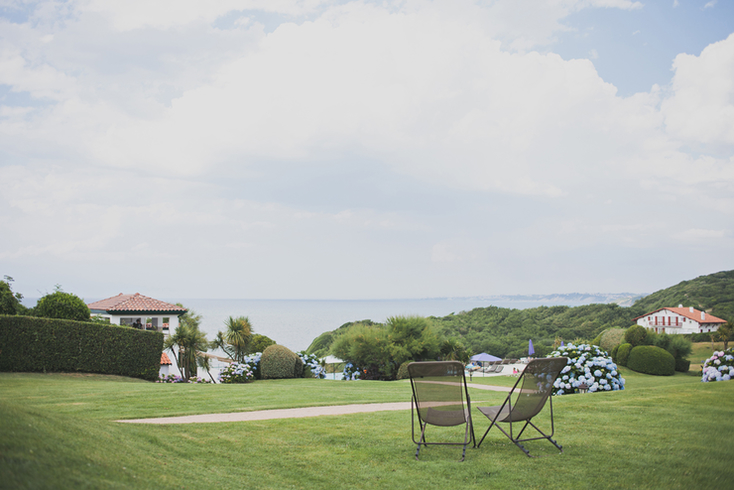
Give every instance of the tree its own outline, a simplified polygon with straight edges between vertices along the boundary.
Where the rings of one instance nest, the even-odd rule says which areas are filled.
[[[428,320],[418,316],[395,316],[387,319],[386,325],[391,346],[390,352],[393,360],[396,364],[396,370],[399,365],[408,360],[416,360],[436,359],[440,351],[440,343],[439,339],[432,329]]]
[[[654,345],[664,349],[670,353],[677,360],[685,359],[692,351],[692,342],[687,338],[678,334],[670,334],[660,333],[654,339]]]
[[[252,327],[247,317],[239,317],[235,318],[231,316],[224,322],[226,327],[225,332],[219,331],[216,337],[212,342],[211,347],[221,349],[231,359],[237,362],[243,362],[245,357],[250,351],[250,345],[253,335]]]
[[[384,326],[377,324],[357,324],[350,326],[348,330],[334,341],[331,350],[332,354],[359,367],[362,371],[361,379],[379,379],[388,380],[395,379],[400,365],[406,361],[436,359],[440,352],[440,341],[426,318],[397,316],[389,318]]]
[[[0,314],[9,315],[18,315],[27,313],[27,309],[21,302],[23,297],[21,293],[15,292],[12,291],[11,283],[15,280],[11,277],[6,275],[3,281],[0,281]]]
[[[178,351],[178,366],[184,379],[189,380],[191,376],[196,374],[196,366],[204,367],[208,373],[209,359],[205,354],[208,351],[209,343],[206,338],[206,334],[199,329],[199,325],[202,317],[191,310],[180,317],[178,326],[173,334],[164,340],[164,349],[170,350],[175,357],[176,353],[176,347]]]
[[[722,341],[724,344],[724,350],[728,350],[728,344],[734,334],[734,323],[731,319],[724,324],[720,326],[716,332],[716,337],[718,341]]]
[[[266,348],[271,345],[275,345],[277,343],[275,341],[264,335],[258,334],[254,334],[250,343],[249,350],[250,354],[258,352],[264,352]]]
[[[442,360],[458,360],[465,364],[469,362],[470,354],[465,348],[461,342],[454,338],[450,338],[443,341],[440,346],[440,356]]]
[[[337,357],[353,364],[362,370],[361,379],[391,379],[391,371],[389,347],[385,329],[380,326],[356,324],[334,341],[331,348],[331,353]]]
[[[90,321],[90,310],[81,298],[71,293],[67,293],[63,291],[60,285],[57,285],[54,292],[46,295],[40,298],[33,310],[34,316],[49,318],[55,318],[82,321]]]

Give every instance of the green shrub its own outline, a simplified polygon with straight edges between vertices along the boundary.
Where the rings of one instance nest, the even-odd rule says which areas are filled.
[[[619,347],[619,345],[616,345],[612,350],[611,354],[612,360],[616,363],[618,363],[618,359],[617,355]]]
[[[627,367],[637,372],[654,375],[673,375],[675,371],[675,359],[670,353],[663,349],[655,346],[644,346],[639,346],[633,347],[629,355]]]
[[[90,310],[81,298],[71,293],[64,293],[58,285],[55,291],[40,298],[33,310],[34,316],[50,318],[54,318],[81,321],[90,321]]]
[[[292,378],[296,377],[296,366],[300,364],[300,378],[303,373],[303,364],[300,358],[292,351],[284,346],[275,344],[266,348],[261,357],[260,364],[261,373],[263,379],[275,379]]]
[[[691,361],[686,359],[675,359],[675,371],[687,373],[689,370]]]
[[[624,343],[619,346],[617,352],[617,358],[616,363],[622,366],[627,366],[629,355],[633,347],[630,343]]]
[[[303,378],[305,373],[305,365],[303,361],[298,355],[296,361],[295,359],[294,368],[294,377],[297,378]],[[309,377],[313,377],[312,376],[310,369],[309,370]]]
[[[0,315],[0,371],[11,372],[82,372],[119,375],[154,380],[158,379],[163,343],[163,333],[139,330],[115,325],[106,325],[58,319]]]
[[[591,343],[591,345],[600,346],[601,338],[604,333],[606,330],[599,333],[599,334]]]
[[[683,359],[692,353],[692,342],[687,338],[679,334],[667,334],[663,333],[655,336],[654,341],[654,345],[668,351],[676,359]]]
[[[26,314],[27,308],[24,307],[21,302],[23,295],[12,291],[11,283],[13,282],[13,278],[5,275],[5,280],[0,280],[0,314],[5,315],[22,315]]]
[[[258,353],[262,353],[268,346],[276,344],[276,342],[268,337],[264,335],[260,334],[254,334],[249,344],[248,349],[250,354]]]
[[[412,361],[404,361],[400,366],[398,370],[397,377],[398,380],[405,379],[409,379],[409,375],[407,367]]]
[[[633,348],[640,345],[649,345],[650,341],[648,340],[649,334],[649,330],[644,327],[640,325],[635,325],[628,328],[625,334],[624,338],[626,342],[632,344]]]
[[[625,334],[625,330],[620,328],[610,328],[603,332],[600,339],[599,347],[604,350],[610,353],[614,347],[620,345],[624,340]]]

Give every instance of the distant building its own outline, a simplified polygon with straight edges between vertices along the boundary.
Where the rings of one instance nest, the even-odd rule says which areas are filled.
[[[159,371],[159,376],[168,376],[169,374],[173,374],[172,367],[172,363],[168,355],[164,352],[162,352],[161,357],[161,363]]]
[[[124,325],[150,330],[156,330],[168,334],[179,326],[179,316],[185,314],[188,310],[179,306],[151,298],[138,293],[132,294],[120,294],[116,296],[88,304],[90,311],[92,315],[108,319],[111,324]]]
[[[705,333],[718,330],[719,326],[727,322],[724,320],[691,307],[684,307],[680,304],[678,307],[662,308],[639,317],[635,318],[637,324],[649,329],[653,330],[657,333],[678,334]]]

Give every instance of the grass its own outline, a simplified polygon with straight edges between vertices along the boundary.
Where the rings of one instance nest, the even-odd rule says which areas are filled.
[[[700,371],[704,361],[712,356],[714,350],[719,351],[724,351],[724,346],[723,342],[716,342],[712,344],[711,342],[698,342],[693,344],[693,349],[691,354],[687,358],[691,360],[691,370]],[[730,347],[734,345],[734,342],[729,342]]]
[[[168,385],[110,376],[0,373],[0,488],[328,488],[487,488],[491,487],[554,488],[678,488],[727,487],[733,478],[734,382],[701,383],[698,377],[680,374],[670,377],[646,376],[622,369],[628,385],[626,391],[555,397],[557,440],[565,447],[562,455],[544,440],[528,444],[531,452],[545,457],[529,459],[494,428],[480,449],[468,449],[466,461],[459,464],[460,447],[432,447],[421,450],[421,462],[413,458],[415,448],[410,439],[410,411],[250,422],[156,426],[116,423],[118,419],[354,403],[409,401],[411,387],[405,382],[290,380],[259,381],[245,385]],[[500,403],[504,394],[469,388],[476,405]],[[489,423],[474,408],[475,427],[479,438]],[[480,381],[506,386],[514,383],[516,377],[494,377]]]

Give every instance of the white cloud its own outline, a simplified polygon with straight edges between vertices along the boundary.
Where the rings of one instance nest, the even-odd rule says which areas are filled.
[[[302,15],[313,12],[322,5],[330,2],[323,0],[300,0],[296,1],[280,0],[210,0],[206,2],[195,0],[159,0],[152,2],[141,0],[126,0],[122,1],[104,0],[89,0],[76,2],[80,11],[99,13],[110,21],[118,31],[126,31],[150,27],[158,29],[168,29],[195,23],[211,23],[220,17],[234,11],[261,11],[289,15]]]
[[[692,228],[692,229],[683,230],[674,234],[674,237],[678,240],[689,242],[700,243],[709,240],[717,240],[725,238],[730,233],[725,230],[716,230]]]
[[[734,33],[726,39],[708,46],[699,55],[681,54],[676,57],[673,64],[675,73],[672,84],[672,95],[662,103],[662,112],[665,116],[665,122],[668,132],[684,141],[697,147],[708,144],[726,147],[730,152],[734,141]]]
[[[440,295],[451,289],[477,295],[488,274],[508,274],[518,287],[539,270],[592,272],[596,255],[612,250],[653,251],[671,246],[690,247],[700,235],[717,251],[730,242],[734,183],[734,36],[709,46],[701,54],[676,57],[674,84],[624,98],[600,76],[589,59],[564,60],[550,49],[570,13],[587,8],[639,9],[642,4],[627,1],[495,2],[439,2],[351,2],[183,3],[167,16],[170,3],[96,2],[38,5],[28,23],[3,22],[0,40],[0,83],[10,86],[10,95],[0,101],[0,227],[11,237],[0,244],[0,264],[133,264],[115,269],[116,277],[142,277],[150,269],[168,277],[169,283],[195,292],[203,284],[226,295],[258,297]],[[275,29],[253,8],[279,14]],[[372,292],[348,293],[343,285],[352,280]],[[402,277],[384,285],[385,274]]]

